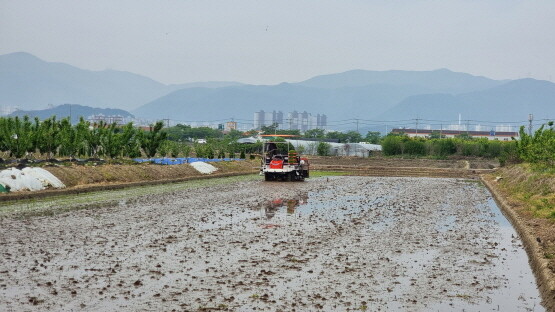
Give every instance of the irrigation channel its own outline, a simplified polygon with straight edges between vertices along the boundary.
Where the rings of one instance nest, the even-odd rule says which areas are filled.
[[[328,177],[312,178],[303,183],[263,182],[257,175],[140,188],[88,194],[87,204],[79,203],[75,210],[67,209],[81,197],[52,198],[34,202],[18,202],[0,206],[0,255],[0,310],[88,310],[92,311],[141,310],[315,311],[544,311],[525,252],[516,233],[501,213],[486,188],[474,180],[442,178]],[[43,206],[49,209],[43,216],[39,213]],[[34,211],[33,215],[20,215],[26,210]],[[59,214],[55,210],[57,206],[64,207]]]

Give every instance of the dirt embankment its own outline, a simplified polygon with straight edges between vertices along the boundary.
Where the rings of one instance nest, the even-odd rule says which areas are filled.
[[[137,165],[111,165],[89,166],[80,166],[76,165],[67,167],[63,166],[57,167],[50,167],[45,168],[56,176],[69,187],[80,187],[92,184],[119,183],[124,183],[146,181],[151,181],[170,180],[193,176],[203,176],[189,164],[177,165],[135,164]],[[251,161],[237,161],[233,162],[215,162],[210,164],[218,168],[218,173],[252,172],[257,170],[252,168],[257,166],[258,162],[254,163]]]
[[[415,177],[473,177],[485,173],[491,172],[493,168],[499,167],[499,163],[495,160],[489,159],[449,159],[445,160],[429,159],[413,159],[391,158],[378,156],[369,158],[347,157],[311,157],[310,160],[312,170],[341,171],[349,172],[355,175],[380,176]]]
[[[555,311],[555,175],[533,172],[528,165],[519,165],[500,169],[493,174],[483,176],[483,180],[498,201],[520,235],[526,248],[543,297],[549,311]]]
[[[369,166],[400,167],[438,168],[455,169],[492,169],[499,166],[499,162],[494,159],[470,158],[436,159],[414,158],[394,158],[379,156],[375,156],[367,158],[353,157],[333,157],[311,156],[310,159],[311,164],[318,166],[326,166],[341,165],[356,166],[360,167]]]

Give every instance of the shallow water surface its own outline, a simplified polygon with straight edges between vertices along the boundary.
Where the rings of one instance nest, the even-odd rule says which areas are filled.
[[[488,264],[502,282],[494,286],[485,286],[481,300],[467,300],[472,296],[461,292],[450,294],[435,302],[431,302],[422,310],[437,311],[544,311],[533,273],[528,262],[528,257],[515,230],[503,214],[490,194],[483,190],[486,200],[477,204],[482,211],[484,220],[490,221],[491,228],[496,236],[496,241],[490,246],[486,246],[489,251],[484,259],[473,260],[477,263]],[[296,222],[313,223],[313,217],[317,216],[322,220],[340,223],[350,222],[375,209],[384,208],[384,204],[392,195],[375,198],[367,195],[337,195],[332,189],[324,192],[311,192],[288,199],[279,198],[270,201],[259,211],[267,221],[284,227],[294,218]],[[397,254],[391,260],[404,267],[402,276],[396,276],[395,287],[382,294],[384,298],[394,299],[387,303],[387,309],[404,309],[398,300],[415,285],[414,281],[442,256],[440,250],[433,248],[426,248],[418,251]],[[385,208],[374,215],[368,224],[368,230],[380,232],[396,225],[397,219]],[[457,219],[456,214],[442,213],[436,221],[435,232],[440,233],[456,231]],[[459,203],[451,202],[443,205],[442,210],[451,211]],[[463,187],[472,188],[477,184],[473,183]],[[470,284],[480,285],[478,280]]]
[[[62,214],[24,218],[0,218],[0,310],[78,310],[101,311],[171,310],[276,311],[543,311],[533,276],[520,240],[484,187],[459,179],[352,177],[309,178],[305,183],[283,183],[252,180],[190,188],[172,188],[170,192],[150,193],[112,205],[72,211]]]

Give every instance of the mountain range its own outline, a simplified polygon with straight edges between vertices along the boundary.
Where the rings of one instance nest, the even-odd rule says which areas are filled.
[[[50,104],[57,105],[69,103],[98,107],[110,107],[131,110],[157,98],[179,89],[201,87],[221,87],[241,84],[233,82],[215,82],[167,85],[143,76],[127,72],[111,70],[97,71],[85,70],[63,63],[46,62],[30,54],[22,52],[18,52],[0,56],[0,106],[15,106],[25,110],[34,109],[44,109]]]
[[[253,113],[260,110],[270,111],[280,110],[286,113],[294,110],[327,115],[331,128],[340,125],[340,120],[350,119],[399,121],[410,119],[455,120],[461,114],[463,119],[494,121],[525,121],[530,113],[538,119],[555,118],[555,83],[533,79],[499,80],[441,69],[429,71],[379,71],[353,70],[341,73],[317,76],[301,82],[272,85],[251,85],[234,82],[205,82],[171,85],[167,85],[143,76],[115,70],[95,71],[84,70],[67,64],[46,62],[30,54],[20,52],[0,56],[0,106],[16,106],[24,110],[44,109],[48,104],[74,103],[91,107],[114,108],[127,110],[137,117],[150,120],[167,118],[177,121],[229,120],[233,118],[245,124],[252,123]]]
[[[18,110],[8,115],[9,117],[13,117],[17,116],[22,117],[26,115],[32,118],[37,117],[42,120],[50,117],[55,116],[59,119],[70,117],[72,123],[77,123],[80,117],[88,118],[90,116],[94,115],[115,116],[120,116],[126,118],[134,118],[134,115],[124,110],[107,108],[96,108],[75,104],[64,104],[61,105],[41,110]]]

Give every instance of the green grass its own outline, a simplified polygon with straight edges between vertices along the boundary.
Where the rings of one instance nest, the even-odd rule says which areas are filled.
[[[330,176],[343,176],[352,174],[350,172],[336,171],[311,171],[310,173],[310,177],[312,178]]]
[[[257,175],[244,175],[238,176],[198,180],[193,180],[184,182],[125,188],[124,189],[56,196],[38,199],[29,199],[0,202],[0,218],[13,216],[18,217],[41,216],[52,215],[74,210],[87,209],[91,209],[110,206],[116,206],[121,202],[132,200],[140,196],[160,194],[196,188],[247,181],[257,180],[261,178]]]
[[[504,179],[500,180],[499,185],[503,189],[508,193],[510,197],[519,202],[537,218],[555,219],[555,193],[553,187],[555,184],[555,176],[552,172],[535,170],[531,164],[521,164],[508,167],[495,174],[502,175]]]

